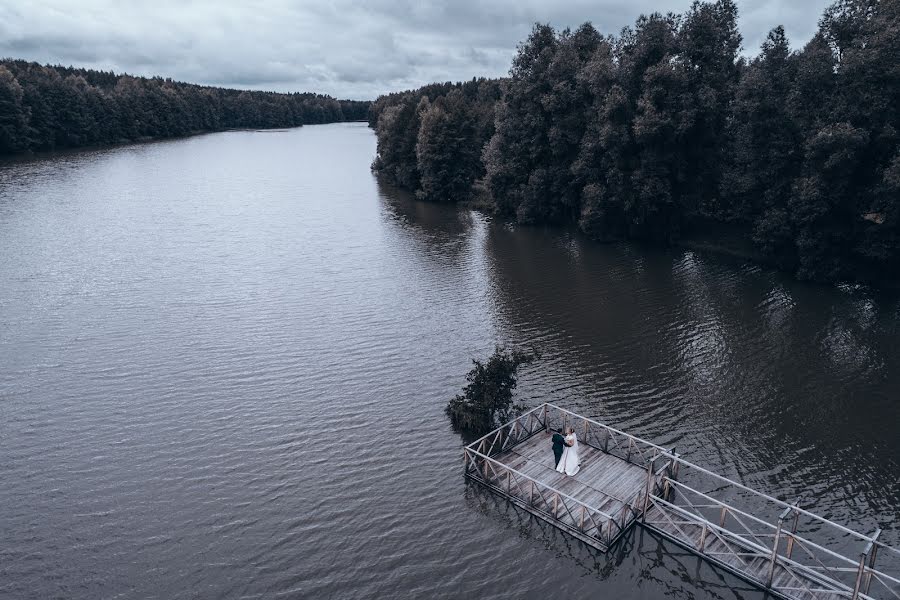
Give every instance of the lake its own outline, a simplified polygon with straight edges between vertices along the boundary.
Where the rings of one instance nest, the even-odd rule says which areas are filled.
[[[570,231],[518,227],[469,210],[416,202],[409,194],[378,183],[369,170],[376,139],[364,123],[349,123],[276,131],[244,131],[7,162],[0,170],[0,598],[548,598],[763,598],[763,593],[638,528],[608,555],[600,554],[463,479],[462,440],[442,413],[447,400],[460,390],[473,357],[486,357],[497,343],[540,350],[543,358],[520,373],[519,397],[530,406],[547,400],[678,450],[685,458],[786,500],[804,497],[804,507],[868,534],[880,525],[889,544],[900,540],[900,293],[813,285],[743,262],[683,250],[595,244]]]

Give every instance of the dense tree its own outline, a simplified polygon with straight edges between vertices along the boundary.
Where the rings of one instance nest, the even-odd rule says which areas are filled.
[[[42,66],[36,63],[16,60],[1,60],[0,65],[0,155],[30,150],[48,150],[114,143],[139,139],[175,137],[192,133],[242,127],[258,128],[295,126],[306,124],[365,119],[370,102],[340,100],[318,94],[283,94],[234,90],[193,85],[160,78],[140,78],[106,72],[57,66]]]
[[[677,236],[681,226],[679,199],[676,195],[680,174],[684,172],[685,156],[682,152],[685,136],[694,119],[688,100],[689,89],[685,70],[676,58],[677,22],[674,18],[654,14],[648,19],[639,20],[633,47],[625,46],[624,53],[634,52],[633,61],[626,61],[627,78],[639,84],[631,89],[631,98],[635,105],[634,116],[631,125],[634,143],[634,161],[632,174],[632,193],[625,206],[629,236],[656,241],[668,241]]]
[[[633,238],[672,243],[685,233],[696,235],[725,222],[754,242],[762,257],[807,279],[896,276],[900,262],[900,224],[897,216],[900,140],[900,3],[893,0],[839,0],[824,12],[818,31],[802,50],[793,53],[781,27],[772,30],[755,59],[742,59],[735,0],[695,2],[684,15],[644,15],[617,37],[603,38],[587,23],[573,32],[538,24],[519,48],[507,78],[478,88],[500,94],[473,94],[471,84],[433,84],[417,90],[384,96],[373,103],[368,119],[379,135],[375,168],[396,183],[419,190],[421,197],[443,201],[464,199],[470,180],[481,178],[496,212],[526,224],[574,222],[590,236],[604,240]],[[467,101],[465,110],[448,111],[445,97],[458,87]],[[454,116],[466,115],[475,125],[475,134]],[[493,114],[493,127],[483,118]],[[471,165],[477,151],[482,159]]]
[[[15,152],[25,148],[28,143],[28,130],[27,123],[29,114],[24,107],[23,100],[24,95],[21,87],[10,71],[3,66],[0,66],[0,154]]]
[[[625,204],[631,199],[631,177],[634,143],[630,124],[635,110],[628,98],[618,71],[615,49],[609,41],[603,40],[578,76],[592,98],[586,107],[584,117],[586,125],[577,156],[571,169],[575,182],[581,189],[579,225],[588,235],[603,240],[620,238],[625,232]]]
[[[553,221],[561,217],[556,210],[556,200],[550,193],[550,180],[546,169],[551,153],[549,135],[551,126],[547,108],[542,101],[552,98],[553,81],[547,75],[558,46],[558,40],[554,30],[549,25],[536,25],[528,39],[521,45],[510,70],[510,78],[506,83],[503,97],[496,111],[496,130],[484,154],[488,186],[500,212],[516,216],[522,223]]]
[[[380,96],[369,108],[369,123],[376,131],[378,150],[372,169],[391,183],[416,190],[424,198],[439,201],[459,201],[471,197],[473,182],[484,174],[484,166],[480,158],[481,148],[494,132],[494,108],[501,94],[499,81],[494,80],[474,79],[464,83],[434,84],[412,91]]]
[[[477,434],[484,433],[509,420],[524,407],[514,403],[513,393],[517,385],[518,368],[539,358],[537,352],[525,352],[518,350],[508,350],[497,345],[493,354],[484,362],[473,358],[474,367],[466,376],[467,384],[463,389],[463,393],[450,400],[445,410],[454,425],[464,430]]]
[[[726,146],[725,167],[715,217],[726,219],[739,219],[754,220],[771,207],[785,206],[790,195],[790,184],[797,174],[801,146],[800,131],[790,112],[789,103],[792,82],[795,77],[796,63],[791,56],[788,41],[781,26],[770,32],[762,46],[761,53],[745,70],[737,89],[726,134]]]
[[[695,1],[683,20],[678,31],[676,63],[684,75],[678,79],[685,87],[684,105],[679,112],[684,134],[680,141],[681,167],[675,192],[682,214],[689,218],[696,216],[703,206],[714,202],[718,196],[724,161],[723,150],[726,125],[740,71],[737,61],[742,39],[737,28],[737,8],[733,0],[719,0],[714,3],[702,3]]]
[[[421,111],[421,123],[418,133],[416,148],[417,165],[420,176],[420,188],[417,193],[422,198],[435,201],[452,202],[467,198],[478,174],[479,154],[476,137],[476,121],[471,112],[470,104],[460,89],[454,89],[446,96],[440,97]]]

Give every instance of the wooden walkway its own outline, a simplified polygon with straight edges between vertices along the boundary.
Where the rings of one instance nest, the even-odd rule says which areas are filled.
[[[674,452],[546,402],[465,447],[465,474],[469,477],[544,520],[604,552],[637,523],[778,597],[797,600],[882,599],[900,600],[900,551],[879,541],[880,529],[871,535],[861,534],[802,509],[798,503],[788,504],[687,462]],[[571,478],[555,472],[550,430],[574,426],[580,442],[581,471]],[[845,549],[830,548],[828,541],[836,539],[851,543],[857,551],[848,556]]]

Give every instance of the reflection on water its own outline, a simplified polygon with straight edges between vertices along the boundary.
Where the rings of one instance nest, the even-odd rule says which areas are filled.
[[[688,457],[775,495],[790,497],[803,491],[809,505],[868,531],[876,526],[895,528],[893,517],[900,499],[896,484],[900,470],[900,445],[896,434],[900,405],[886,399],[897,394],[900,359],[894,346],[898,331],[895,296],[857,290],[849,295],[831,288],[806,285],[755,267],[736,268],[688,251],[639,250],[645,255],[635,261],[633,247],[601,246],[548,231],[492,226],[488,245],[501,315],[509,334],[523,343],[537,342],[556,358],[557,381],[540,391],[629,430],[678,448]],[[862,499],[881,515],[851,513]],[[541,373],[542,381],[555,378]]]
[[[489,354],[495,342],[540,348],[544,358],[521,373],[520,393],[527,403],[549,400],[676,448],[688,458],[782,498],[804,497],[805,505],[866,532],[880,524],[885,540],[897,544],[900,467],[898,424],[900,300],[893,294],[806,285],[752,265],[728,264],[694,252],[589,243],[575,232],[514,226],[468,210],[417,202],[411,195],[377,182],[368,169],[375,146],[371,131],[359,124],[338,124],[272,133],[238,132],[0,165],[0,457],[0,597],[313,597],[543,598],[552,595],[659,598],[762,598],[762,594],[640,530],[604,556],[463,479],[460,439],[441,410],[462,385],[472,357]]]

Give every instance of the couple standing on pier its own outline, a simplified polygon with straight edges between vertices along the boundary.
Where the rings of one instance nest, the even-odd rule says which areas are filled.
[[[555,459],[556,469],[559,473],[563,473],[568,476],[573,476],[577,474],[580,468],[580,462],[578,450],[578,441],[573,427],[568,427],[566,432],[567,434],[564,438],[560,430],[554,430],[552,437],[553,450]]]

